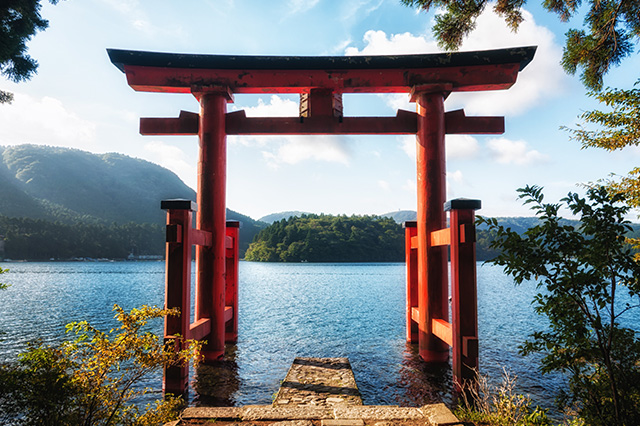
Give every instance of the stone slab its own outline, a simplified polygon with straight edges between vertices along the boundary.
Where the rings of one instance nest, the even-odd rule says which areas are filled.
[[[209,419],[232,420],[241,419],[245,408],[241,407],[188,407],[182,412],[181,417],[183,419]]]
[[[353,407],[338,407],[334,408],[334,417],[338,419],[365,419],[388,420],[399,420],[422,419],[426,418],[420,408],[404,407],[382,406],[355,406]]]
[[[424,415],[432,424],[440,426],[451,425],[456,425],[461,424],[459,420],[442,402],[437,404],[430,404],[424,406],[420,409]]]
[[[310,358],[296,357],[281,385],[274,401],[274,406],[332,406],[336,404],[355,405],[362,405],[362,400],[348,358]]]
[[[321,426],[364,426],[364,421],[360,419],[330,419],[326,420],[322,420]]]
[[[307,407],[285,406],[245,406],[242,415],[242,420],[248,421],[271,420],[301,420],[324,419],[329,419],[333,418],[333,413],[331,409],[326,407]]]

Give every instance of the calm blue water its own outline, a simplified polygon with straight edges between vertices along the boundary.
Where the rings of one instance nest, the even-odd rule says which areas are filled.
[[[365,404],[394,404],[413,406],[431,402],[450,401],[451,376],[448,368],[428,366],[419,360],[414,348],[405,343],[405,267],[403,263],[359,264],[275,264],[240,262],[239,342],[229,349],[224,362],[216,369],[202,368],[198,373],[193,395],[195,404],[269,404],[295,356],[333,357],[340,356],[349,357]],[[116,303],[127,309],[145,304],[162,306],[164,298],[164,262],[125,262],[99,263],[75,262],[71,263],[3,263],[1,267],[11,269],[0,280],[12,286],[0,294],[0,361],[12,360],[35,336],[51,342],[63,338],[65,323],[87,319],[96,326],[106,329],[113,325],[112,306]],[[512,281],[497,267],[478,263],[478,299],[481,370],[499,379],[503,365],[518,376],[521,391],[531,394],[535,400],[549,406],[561,382],[557,376],[539,376],[535,359],[521,357],[516,349],[529,333],[544,326],[542,319],[533,313],[530,303],[535,292],[533,286],[514,287]],[[162,380],[159,374],[146,383],[159,391]],[[162,332],[161,322],[154,325],[158,334]]]

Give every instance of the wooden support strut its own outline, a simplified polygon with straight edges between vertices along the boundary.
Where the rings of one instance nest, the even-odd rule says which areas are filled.
[[[430,318],[431,334],[452,348],[453,374],[458,388],[464,381],[475,379],[478,366],[477,296],[475,244],[475,216],[474,211],[480,208],[480,200],[457,199],[446,202],[443,209],[450,212],[450,227],[433,231],[430,235],[431,246],[451,246],[451,303],[452,319],[450,324],[444,316]],[[413,276],[418,260],[412,255],[417,251],[419,241],[412,231],[417,227],[417,222],[405,222],[405,232],[407,268],[407,342],[418,343],[420,337],[414,336],[415,325],[424,324],[424,318],[429,314],[420,306],[416,306],[415,302],[419,285]]]
[[[226,104],[229,99],[229,92],[221,90],[194,93],[200,102],[201,109],[199,124],[199,138],[200,144],[198,168],[198,189],[197,194],[200,210],[197,217],[197,229],[211,233],[211,246],[198,246],[196,252],[196,293],[195,316],[196,321],[206,318],[211,318],[211,333],[206,337],[207,342],[202,351],[205,362],[215,361],[224,355],[225,345],[225,317],[226,211],[226,139],[225,124]]]
[[[177,351],[183,348],[184,339],[202,340],[210,336],[215,324],[210,317],[197,318],[194,323],[190,323],[190,307],[191,249],[192,245],[212,247],[212,233],[191,228],[193,212],[197,211],[197,204],[189,200],[164,200],[160,206],[167,211],[166,240],[167,244],[166,265],[166,308],[179,308],[180,316],[166,316],[165,321],[165,341],[174,340]],[[225,305],[223,309],[223,319],[225,326],[224,341],[234,343],[237,339],[238,315],[238,255],[239,221],[227,221],[224,239],[225,249]],[[184,394],[188,387],[188,366],[174,366],[166,369],[163,384],[164,392],[179,395]]]
[[[446,248],[432,244],[431,233],[445,227],[445,216],[442,207],[445,201],[446,191],[444,92],[421,92],[416,94],[418,118],[416,151],[417,167],[417,265],[418,277],[419,337],[418,341],[420,358],[428,362],[445,362],[448,358],[448,346],[433,334],[432,318],[448,318],[448,298],[447,255]]]
[[[456,199],[445,203],[445,210],[450,212],[451,246],[451,270],[452,278],[451,282],[452,298],[452,335],[453,341],[452,362],[453,374],[457,381],[456,386],[461,387],[464,381],[475,380],[479,364],[478,355],[477,293],[475,238],[475,210],[480,209],[481,205],[479,200]]]

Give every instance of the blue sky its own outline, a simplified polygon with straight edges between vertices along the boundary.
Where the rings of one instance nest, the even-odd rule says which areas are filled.
[[[16,93],[13,105],[0,105],[0,146],[29,143],[76,148],[96,153],[117,152],[155,162],[177,173],[188,186],[196,187],[197,138],[193,136],[154,137],[138,135],[138,117],[175,117],[181,109],[198,112],[198,104],[192,95],[136,93],[127,85],[125,76],[108,61],[106,48],[185,53],[256,55],[332,55],[433,53],[439,51],[430,32],[434,14],[419,13],[400,4],[400,0],[287,0],[283,1],[201,0],[197,1],[153,0],[65,0],[55,6],[45,3],[41,14],[50,21],[49,29],[36,35],[29,44],[29,53],[40,62],[38,74],[29,82],[16,84],[0,79],[0,88]],[[468,115],[505,115],[507,132],[499,136],[447,136],[447,174],[449,198],[481,198],[484,208],[478,213],[489,216],[529,216],[531,212],[517,200],[516,189],[529,183],[544,186],[549,201],[581,189],[577,184],[596,181],[613,173],[624,174],[640,163],[640,149],[630,148],[612,154],[596,149],[582,150],[559,126],[576,124],[579,113],[598,106],[588,98],[577,76],[565,76],[559,64],[565,32],[583,21],[563,23],[533,2],[525,8],[525,21],[515,35],[489,9],[482,15],[473,34],[463,44],[462,51],[533,45],[539,46],[533,62],[520,74],[518,81],[509,91],[454,94],[445,103],[447,111],[463,107]],[[278,211],[292,210],[336,214],[380,214],[397,210],[416,210],[414,136],[352,136],[272,137],[228,137],[227,207],[256,218]],[[394,115],[397,108],[416,110],[405,95],[344,95],[345,115],[358,116]],[[237,95],[229,110],[245,109],[250,116],[297,116],[297,96]],[[639,76],[640,56],[635,53],[605,78],[605,85],[630,89]]]

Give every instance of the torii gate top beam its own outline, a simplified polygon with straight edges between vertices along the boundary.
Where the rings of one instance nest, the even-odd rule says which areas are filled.
[[[180,54],[108,49],[111,62],[126,74],[129,85],[137,91],[183,93],[199,92],[209,87],[226,87],[233,93],[309,93],[311,89],[328,89],[336,93],[407,93],[416,87],[424,85],[446,85],[449,91],[478,91],[507,89],[515,83],[518,74],[533,58],[535,46],[482,51],[390,56],[352,56],[310,57],[288,56],[247,56]]]

